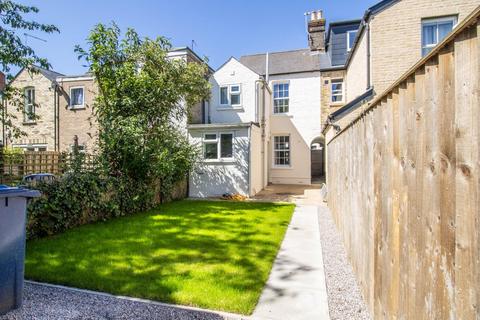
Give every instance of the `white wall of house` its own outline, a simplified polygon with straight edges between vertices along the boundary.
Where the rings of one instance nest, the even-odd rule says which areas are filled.
[[[233,133],[233,158],[228,160],[223,159],[211,160],[202,160],[191,173],[189,181],[189,196],[198,198],[220,196],[226,193],[236,194],[249,195],[249,150],[250,146],[249,139],[250,128],[245,126],[236,128],[221,126],[210,126],[209,128],[189,129],[189,140],[203,152],[203,142],[205,134],[214,133]]]
[[[209,103],[210,113],[210,119],[212,123],[238,123],[257,122],[256,97],[256,81],[260,79],[260,76],[239,62],[234,58],[232,58],[213,74],[210,80],[212,86],[210,104]],[[241,101],[239,105],[233,106],[230,104],[222,105],[220,99],[220,88],[223,86],[231,86],[239,84],[241,92]]]
[[[320,72],[308,72],[295,74],[270,76],[270,86],[272,90],[275,83],[289,82],[289,112],[285,114],[274,114],[272,108],[270,117],[269,162],[269,179],[271,183],[278,184],[311,184],[311,170],[310,145],[313,140],[320,135],[321,125],[321,85]],[[289,166],[276,166],[274,163],[274,136],[290,136],[290,153],[291,157]]]

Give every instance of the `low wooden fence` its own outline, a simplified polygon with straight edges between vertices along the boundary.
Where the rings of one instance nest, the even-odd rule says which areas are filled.
[[[341,233],[353,267],[370,310],[375,319],[480,319],[480,40],[479,9],[464,22],[428,56],[416,65],[384,94],[370,104],[363,113],[330,141],[327,148],[328,160],[328,203]]]
[[[50,173],[58,176],[64,173],[73,160],[73,154],[62,153],[51,151],[37,152],[33,151],[29,151],[21,153],[15,152],[7,152],[0,149],[0,184],[18,184],[24,176],[31,174],[42,173]],[[80,156],[84,157],[83,165],[91,165],[93,158],[87,154],[81,154]]]

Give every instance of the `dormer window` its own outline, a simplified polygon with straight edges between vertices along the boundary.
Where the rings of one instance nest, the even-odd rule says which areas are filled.
[[[347,51],[351,51],[353,49],[353,45],[354,45],[357,33],[357,30],[352,30],[347,32]]]
[[[84,88],[82,87],[74,87],[70,88],[70,107],[73,108],[83,108],[84,106]]]
[[[238,106],[236,107],[241,106],[241,85],[237,84],[232,84],[234,85],[222,86],[220,88],[220,105],[225,106],[234,106],[232,107]]]

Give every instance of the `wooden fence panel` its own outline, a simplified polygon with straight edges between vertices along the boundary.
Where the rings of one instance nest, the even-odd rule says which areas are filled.
[[[372,315],[377,319],[480,319],[480,71],[479,8],[462,25],[426,58],[422,60],[384,94],[371,103],[362,114],[332,139],[327,146],[328,164],[327,168],[328,200],[334,219],[343,236],[346,249]]]

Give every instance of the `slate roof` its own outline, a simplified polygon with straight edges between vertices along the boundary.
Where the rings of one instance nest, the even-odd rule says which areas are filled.
[[[320,54],[317,52],[313,52],[309,49],[299,49],[297,50],[269,53],[269,73],[270,75],[319,71],[320,69]],[[266,75],[266,53],[261,54],[258,54],[242,56],[239,61],[244,65],[260,75]]]
[[[48,79],[53,82],[55,81],[57,77],[62,76],[64,76],[64,74],[59,73],[52,70],[48,70],[37,66],[32,67],[35,69],[43,75]]]

